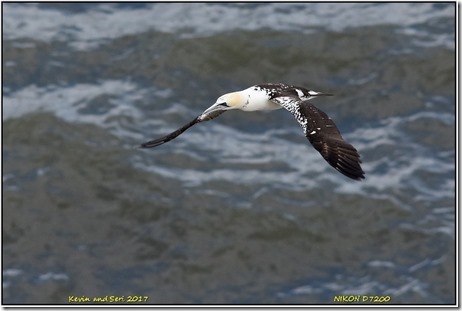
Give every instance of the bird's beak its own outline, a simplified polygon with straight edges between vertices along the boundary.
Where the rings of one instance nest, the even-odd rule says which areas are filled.
[[[227,104],[225,103],[218,103],[218,102],[213,105],[204,111],[199,117],[200,121],[207,121],[215,118],[225,112],[229,108]]]
[[[229,106],[224,103],[216,103],[214,104],[203,112],[202,115],[207,115],[214,112],[227,110],[227,109]]]

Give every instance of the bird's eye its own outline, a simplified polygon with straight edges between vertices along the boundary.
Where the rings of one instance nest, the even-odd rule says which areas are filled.
[[[225,102],[221,103],[219,103],[219,106],[229,107],[229,105]]]

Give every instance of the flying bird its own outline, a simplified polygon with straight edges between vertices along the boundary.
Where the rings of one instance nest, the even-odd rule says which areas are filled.
[[[289,111],[295,118],[302,128],[305,135],[313,146],[331,166],[344,175],[352,179],[360,180],[365,178],[361,165],[360,156],[355,148],[344,140],[332,119],[325,113],[307,101],[313,98],[321,96],[331,96],[331,94],[314,91],[301,87],[277,83],[279,84],[264,84],[252,86],[244,90],[225,94],[219,97],[214,104],[194,119],[175,131],[163,137],[143,143],[139,148],[151,148],[161,145],[174,139],[194,125],[206,121],[212,120],[228,110],[239,109],[245,111],[252,111],[273,110],[283,108]]]

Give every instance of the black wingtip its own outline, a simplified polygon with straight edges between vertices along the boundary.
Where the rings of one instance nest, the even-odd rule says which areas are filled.
[[[365,178],[365,173],[361,171],[362,172],[349,172],[347,173],[339,170],[340,172],[351,179],[358,181],[363,181]]]
[[[141,149],[146,149],[155,147],[160,145],[164,143],[165,143],[165,141],[161,141],[153,140],[155,141],[150,141],[143,143],[137,147]]]
[[[144,149],[156,147],[161,145],[174,139],[188,129],[194,125],[202,121],[199,116],[194,119],[182,127],[171,133],[167,135],[160,138],[143,143],[139,146],[139,148]]]
[[[349,149],[342,148],[338,149],[334,156],[331,158],[326,159],[335,169],[344,175],[354,180],[360,181],[365,179],[365,173],[361,167],[361,162],[360,157],[356,150],[351,145],[347,144]]]
[[[361,181],[365,179],[365,173],[361,170],[347,170],[343,168],[339,167],[334,167],[336,170],[345,176],[349,178],[357,181]]]

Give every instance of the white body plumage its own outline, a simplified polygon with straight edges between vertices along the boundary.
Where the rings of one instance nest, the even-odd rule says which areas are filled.
[[[235,109],[246,111],[250,111],[273,110],[282,108],[281,106],[271,101],[268,93],[253,86],[244,90],[237,92],[228,93],[221,96],[217,99],[216,103],[206,110],[204,111],[202,115],[206,115],[209,113],[218,109],[226,102],[226,110]]]

